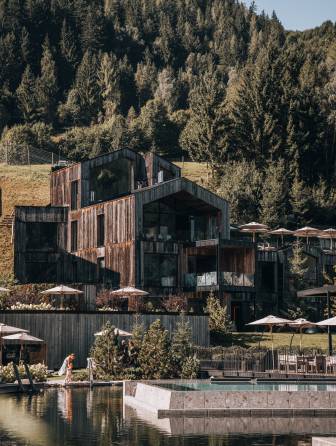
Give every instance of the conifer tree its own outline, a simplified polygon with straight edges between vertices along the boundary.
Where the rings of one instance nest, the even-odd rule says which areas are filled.
[[[37,117],[37,112],[36,89],[36,80],[28,64],[22,76],[21,82],[19,86],[16,91],[16,95],[18,100],[18,105],[24,121],[28,123],[36,121]]]
[[[206,73],[201,79],[199,84],[192,89],[189,96],[190,108],[190,118],[180,137],[180,143],[183,149],[187,151],[191,158],[196,161],[208,162],[213,172],[217,172],[228,158],[228,131],[229,125],[225,109],[225,91],[224,80],[220,78],[219,73],[211,71]]]
[[[62,83],[64,89],[67,89],[71,85],[78,62],[78,52],[76,44],[76,40],[75,35],[71,27],[68,23],[66,19],[64,19],[62,25],[60,40],[60,45],[59,43],[62,58],[63,66],[59,73]]]
[[[171,373],[171,357],[169,337],[169,332],[162,327],[160,320],[157,320],[151,324],[147,332],[145,333],[139,355],[139,365],[141,369],[143,379],[160,379],[169,378]]]
[[[58,88],[55,62],[50,47],[49,40],[47,37],[43,46],[43,52],[41,60],[41,73],[36,82],[36,97],[38,108],[38,112],[41,120],[47,123],[51,123],[55,122]]]
[[[306,284],[305,277],[308,270],[307,259],[300,241],[295,241],[292,246],[292,255],[289,260],[290,273],[292,277],[294,284],[295,290],[299,290],[304,288]]]
[[[300,178],[299,173],[297,168],[295,174],[290,190],[290,205],[296,221],[298,225],[301,225],[307,223],[307,218],[309,199],[307,189],[303,182]]]
[[[120,77],[119,66],[118,61],[116,57],[113,53],[108,54],[104,53],[101,59],[98,74],[98,83],[102,100],[102,104],[104,111],[105,118],[107,119],[117,112],[120,105],[121,98],[120,89]]]
[[[288,190],[286,178],[286,174],[283,159],[276,163],[270,163],[267,165],[261,193],[262,197],[260,203],[260,220],[271,227],[278,226],[285,224],[286,212],[286,199],[288,194]]]

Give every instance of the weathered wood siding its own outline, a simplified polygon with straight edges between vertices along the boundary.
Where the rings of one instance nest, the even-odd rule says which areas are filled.
[[[79,181],[78,194],[78,207],[80,206],[81,200],[81,189],[80,185],[82,164],[78,163],[68,167],[56,170],[51,173],[51,180],[50,197],[52,206],[70,206],[71,200],[71,181]]]
[[[129,196],[100,204],[89,206],[76,211],[71,211],[69,215],[67,251],[71,252],[71,221],[78,221],[78,250],[71,254],[79,259],[83,259],[92,265],[97,265],[97,259],[101,257],[105,257],[105,270],[116,277],[117,286],[135,286],[135,219],[134,196],[129,194]],[[105,242],[103,247],[97,247],[97,216],[104,213],[105,219]],[[79,280],[93,282],[97,280],[95,268],[89,269],[89,271],[81,272]]]
[[[90,349],[94,341],[94,333],[101,330],[102,326],[109,320],[114,326],[127,331],[131,331],[135,320],[134,314],[128,313],[105,313],[99,312],[95,313],[43,312],[26,313],[20,312],[3,312],[0,319],[4,323],[29,330],[31,335],[36,336],[45,340],[47,344],[47,362],[49,368],[59,368],[67,354],[74,352],[76,355],[75,367],[86,367],[86,359],[89,355]],[[193,342],[198,345],[209,346],[209,340],[208,317],[204,315],[187,315],[186,319],[190,324],[192,330]],[[180,319],[180,315],[170,314],[141,314],[138,319],[147,327],[155,320],[160,319],[165,328],[171,333]]]

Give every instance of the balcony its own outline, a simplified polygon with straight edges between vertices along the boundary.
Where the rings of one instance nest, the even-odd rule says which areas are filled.
[[[192,289],[206,287],[214,287],[218,286],[217,272],[215,271],[200,274],[192,273],[188,273],[184,275],[184,287],[188,289]],[[254,287],[254,274],[241,273],[231,272],[219,272],[219,285],[225,287]]]

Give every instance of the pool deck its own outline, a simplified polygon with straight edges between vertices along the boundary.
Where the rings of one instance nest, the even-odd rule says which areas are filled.
[[[274,391],[262,390],[258,391],[230,390],[202,390],[196,391],[190,390],[173,390],[158,386],[159,383],[165,384],[170,381],[149,381],[143,382],[125,381],[123,387],[124,404],[156,413],[160,417],[169,417],[186,415],[195,416],[257,416],[261,417],[278,416],[336,416],[336,391],[316,391],[312,390],[302,391]],[[183,384],[182,380],[174,383]],[[186,384],[191,382],[185,379]]]
[[[336,437],[313,437],[312,440],[312,446],[336,446]]]

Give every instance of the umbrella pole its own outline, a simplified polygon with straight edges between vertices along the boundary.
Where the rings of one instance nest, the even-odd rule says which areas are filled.
[[[270,326],[271,337],[271,341],[272,355],[272,370],[274,370],[274,350],[273,333],[273,325]]]
[[[300,328],[300,354],[302,351],[302,341],[303,331],[302,333],[303,328],[301,326]]]
[[[328,326],[328,346],[329,356],[332,356],[333,349],[332,342],[332,336],[330,326]],[[327,295],[327,303],[328,315],[328,319],[332,318],[331,317],[331,311],[330,294],[328,290]]]
[[[60,309],[63,310],[64,308],[64,295],[65,294],[61,293],[61,302]]]

